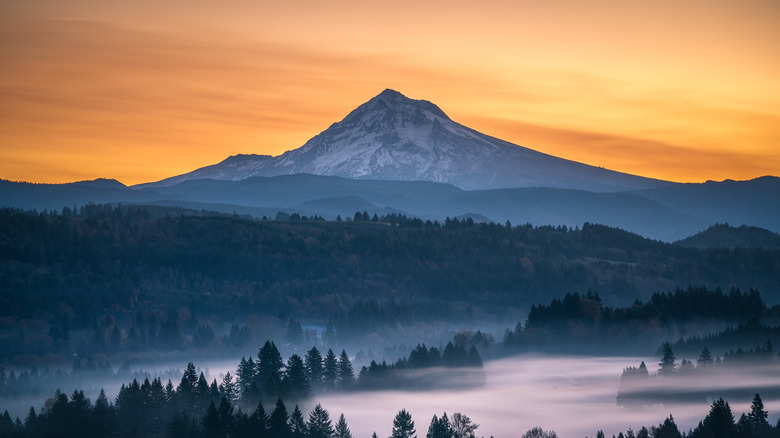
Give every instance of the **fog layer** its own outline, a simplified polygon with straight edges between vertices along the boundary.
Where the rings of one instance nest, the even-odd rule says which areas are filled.
[[[692,428],[709,412],[711,400],[704,397],[696,401],[660,404],[636,409],[622,408],[615,403],[622,369],[628,365],[635,365],[645,359],[653,371],[655,359],[573,357],[526,355],[518,357],[485,363],[487,379],[483,387],[459,390],[419,392],[388,391],[316,397],[333,416],[344,413],[354,435],[368,437],[375,431],[380,436],[389,436],[394,415],[403,407],[411,412],[419,435],[424,435],[434,414],[462,412],[480,425],[476,436],[515,437],[535,426],[555,430],[562,438],[594,436],[597,430],[603,429],[607,436],[632,428],[636,430],[642,426],[657,425],[671,414],[682,431]],[[739,376],[724,376],[711,382],[712,386],[760,388],[762,382],[745,377],[751,375],[748,369]],[[751,398],[740,400],[728,400],[736,417],[749,410]],[[772,422],[776,421],[780,403],[765,396],[764,401]],[[677,388],[685,388],[685,378],[677,378]],[[765,384],[766,375],[762,374],[760,378]],[[712,395],[719,391],[713,388]]]

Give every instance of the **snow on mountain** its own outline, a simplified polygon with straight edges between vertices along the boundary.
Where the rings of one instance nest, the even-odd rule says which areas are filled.
[[[185,174],[137,187],[171,186],[187,180],[200,179],[239,180],[255,176],[272,176],[304,173],[362,179],[425,181],[448,183],[466,189],[537,187],[570,188],[602,192],[643,189],[663,186],[669,183],[594,167],[548,155],[485,135],[453,121],[432,102],[410,99],[396,91],[387,89],[300,147],[275,157],[260,155],[236,155],[216,164]]]

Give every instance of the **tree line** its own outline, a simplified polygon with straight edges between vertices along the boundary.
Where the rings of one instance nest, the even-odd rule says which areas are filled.
[[[573,348],[581,351],[615,349],[625,352],[627,348],[646,348],[635,341],[640,336],[649,340],[674,336],[687,324],[734,321],[753,321],[757,318],[780,314],[780,305],[767,308],[759,291],[754,289],[744,292],[734,286],[727,294],[718,288],[690,287],[665,293],[655,292],[648,301],[636,300],[632,305],[623,307],[605,306],[599,294],[589,291],[585,294],[567,293],[563,299],[553,298],[549,305],[533,305],[524,321],[518,322],[514,329],[505,331],[502,345],[511,351],[520,351],[546,349],[564,349],[571,352]],[[752,322],[747,326],[753,328],[757,322]],[[740,327],[739,333],[747,332]]]
[[[649,427],[643,427],[637,431],[630,429],[624,433],[620,432],[615,438],[776,438],[780,437],[780,419],[774,427],[768,421],[768,411],[764,410],[764,405],[760,396],[757,392],[753,398],[749,414],[743,413],[736,422],[734,415],[728,402],[721,398],[714,400],[707,415],[699,422],[697,426],[688,432],[680,431],[672,415],[656,426]],[[595,438],[605,438],[603,431],[598,431]]]

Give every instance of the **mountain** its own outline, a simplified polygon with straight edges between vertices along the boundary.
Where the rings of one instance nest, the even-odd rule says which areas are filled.
[[[595,167],[545,154],[483,134],[453,121],[436,105],[427,101],[410,99],[389,88],[357,108],[344,118],[298,148],[275,157],[264,155],[236,155],[216,164],[154,183],[143,184],[135,187],[144,188],[171,186],[188,180],[209,179],[236,181],[256,176],[274,176],[304,173],[358,179],[440,182],[471,190],[478,189],[537,187],[562,188],[604,192],[657,188],[673,184]]]

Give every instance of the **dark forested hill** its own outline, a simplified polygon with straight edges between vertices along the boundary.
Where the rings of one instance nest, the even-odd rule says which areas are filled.
[[[704,248],[715,248],[724,247],[729,248],[744,247],[749,248],[753,247],[776,248],[780,248],[780,234],[762,228],[743,225],[738,227],[734,227],[727,224],[717,224],[701,232],[682,240],[676,242],[677,245]]]
[[[759,289],[769,304],[780,300],[780,249],[705,249],[685,248],[650,240],[613,228],[588,224],[581,229],[483,224],[454,220],[439,224],[392,215],[381,218],[356,215],[357,221],[329,222],[292,215],[286,222],[177,211],[164,216],[159,208],[87,206],[78,216],[70,212],[44,216],[5,209],[0,212],[0,316],[28,317],[39,313],[89,319],[96,313],[145,306],[174,309],[186,304],[201,314],[222,312],[303,314],[322,319],[345,312],[353,301],[405,302],[420,312],[436,318],[460,317],[453,308],[467,309],[472,315],[484,315],[541,302],[571,292],[598,291],[607,304],[623,304],[662,291],[691,284],[728,289],[733,286]]]

